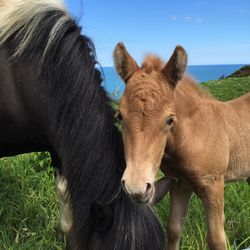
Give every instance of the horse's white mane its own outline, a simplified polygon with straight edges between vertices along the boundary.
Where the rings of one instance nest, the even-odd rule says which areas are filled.
[[[20,44],[16,49],[15,55],[20,55],[28,46],[32,41],[34,33],[38,28],[39,24],[43,18],[46,12],[52,10],[57,10],[65,12],[65,16],[59,18],[51,31],[50,36],[45,48],[44,55],[50,44],[57,32],[64,23],[70,18],[67,14],[66,10],[64,6],[63,0],[0,0],[0,44],[4,43],[6,40],[18,31],[17,35],[22,32],[24,35]]]

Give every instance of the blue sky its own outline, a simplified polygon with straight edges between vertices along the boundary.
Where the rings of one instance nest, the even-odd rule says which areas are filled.
[[[177,44],[182,45],[188,53],[189,57],[189,64],[193,65],[214,64],[250,64],[250,0],[153,0],[108,0],[104,1],[90,0],[82,0],[65,0],[70,12],[76,17],[81,17],[79,24],[83,27],[83,33],[89,36],[94,42],[96,47],[98,60],[102,66],[113,66],[112,52],[115,46],[119,41],[123,41],[133,57],[140,63],[146,53],[155,53],[167,60]]]

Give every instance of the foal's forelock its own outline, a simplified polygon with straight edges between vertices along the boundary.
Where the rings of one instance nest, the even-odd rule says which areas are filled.
[[[142,68],[145,72],[149,73],[153,71],[153,70],[157,71],[161,71],[163,69],[164,65],[164,64],[163,60],[159,57],[155,55],[149,54],[147,55],[146,55],[143,61],[141,69]]]
[[[135,113],[136,120],[140,120],[145,127],[149,125],[153,127],[160,125],[158,123],[166,113],[174,113],[174,93],[172,89],[164,81],[160,82],[143,82],[143,78],[140,83],[128,83],[125,91],[121,99],[121,104],[120,106],[122,110],[125,110],[125,113],[137,112]],[[135,120],[131,117],[128,117],[129,120]],[[154,79],[151,80],[154,81]]]

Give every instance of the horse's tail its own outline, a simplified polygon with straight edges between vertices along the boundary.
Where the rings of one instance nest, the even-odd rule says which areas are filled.
[[[161,250],[165,249],[165,237],[163,229],[152,208],[147,206],[138,204],[134,202],[124,194],[123,194],[120,200],[116,203],[115,207],[114,218],[114,222],[110,232],[105,242],[103,249],[108,250],[112,249],[123,250]]]

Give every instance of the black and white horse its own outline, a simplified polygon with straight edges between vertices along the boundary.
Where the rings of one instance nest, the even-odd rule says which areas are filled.
[[[124,167],[123,151],[121,138],[113,123],[113,111],[110,105],[110,101],[100,84],[101,80],[100,74],[96,67],[95,50],[91,40],[85,36],[81,35],[81,31],[77,24],[67,12],[60,0],[2,0],[0,4],[0,157],[15,155],[27,152],[42,151],[50,151],[57,173],[57,193],[60,201],[62,230],[67,234],[67,249],[100,249],[155,250],[164,248],[164,234],[161,226],[153,212],[149,207],[135,204],[122,191],[120,187],[120,181]]]

